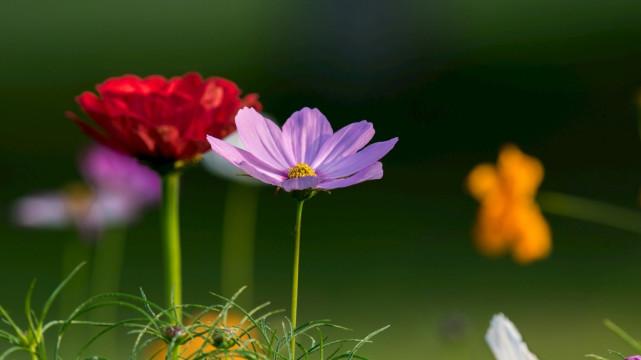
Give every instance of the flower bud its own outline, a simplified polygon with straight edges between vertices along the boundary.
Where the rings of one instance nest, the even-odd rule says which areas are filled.
[[[180,338],[184,337],[185,333],[184,329],[180,326],[176,325],[172,326],[169,326],[164,329],[164,334],[165,338],[169,341],[174,341],[175,338],[178,343],[183,340]]]
[[[218,348],[223,349],[228,349],[235,345],[236,341],[234,337],[234,334],[232,330],[228,328],[223,328],[221,329],[216,329],[213,336],[213,345]]]

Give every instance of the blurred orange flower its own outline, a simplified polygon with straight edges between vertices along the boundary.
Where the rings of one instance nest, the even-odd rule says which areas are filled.
[[[471,195],[480,202],[474,233],[476,245],[483,254],[490,256],[499,256],[509,251],[518,263],[525,264],[547,257],[551,250],[551,235],[549,227],[534,199],[544,174],[543,166],[539,160],[524,153],[515,145],[506,145],[500,151],[496,165],[490,164],[480,164],[471,171],[467,178],[467,188]]]
[[[192,332],[205,332],[213,324],[217,321],[219,322],[218,327],[221,331],[219,340],[215,334],[213,339],[205,340],[204,336],[196,336],[180,346],[180,359],[202,358],[203,354],[208,353],[220,348],[224,348],[232,351],[239,348],[239,346],[232,344],[235,338],[236,341],[246,341],[253,335],[252,331],[246,332],[246,328],[252,324],[249,322],[242,324],[241,321],[242,317],[230,312],[227,315],[226,321],[218,320],[218,314],[210,313],[203,316],[197,320],[203,325],[192,328]],[[155,360],[166,359],[166,343],[158,341],[147,350],[147,358]],[[228,360],[240,360],[246,358],[228,354],[219,354],[217,358]],[[221,345],[214,345],[217,341],[221,341]],[[229,333],[229,337],[222,336]],[[231,342],[228,346],[225,342]]]

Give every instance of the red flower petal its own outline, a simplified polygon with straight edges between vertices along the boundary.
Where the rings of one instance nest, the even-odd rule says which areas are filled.
[[[251,106],[258,109],[262,108],[257,95],[251,94],[242,99],[240,90],[234,82],[221,78],[213,78],[203,79],[199,73],[189,73],[181,76],[168,79],[162,76],[154,75],[144,78],[134,75],[127,75],[107,79],[97,86],[97,94],[86,92],[77,97],[78,104],[95,123],[95,127],[81,120],[76,116],[68,116],[89,136],[110,147],[148,161],[164,162],[190,159],[208,150],[209,147],[205,139],[207,134],[219,137],[225,136],[235,129],[234,117],[242,106]]]

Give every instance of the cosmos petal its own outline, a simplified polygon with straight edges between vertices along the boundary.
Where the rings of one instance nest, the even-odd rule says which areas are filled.
[[[140,212],[139,205],[131,201],[129,194],[103,190],[96,192],[96,193],[89,209],[80,220],[77,225],[85,229],[92,229],[99,230],[111,225],[119,225],[126,224],[136,219]]]
[[[273,185],[278,186],[286,179],[279,170],[274,168],[270,165],[257,158],[253,155],[246,151],[233,146],[224,141],[209,135],[207,138],[213,151],[228,161],[235,166],[251,176],[266,183]]]
[[[284,181],[281,186],[285,191],[290,192],[296,190],[300,190],[316,188],[319,182],[318,177],[314,176],[308,176],[306,177],[297,178],[289,179]]]
[[[353,185],[366,181],[373,180],[377,180],[383,178],[383,168],[381,162],[376,162],[376,163],[366,168],[351,176],[346,178],[324,181],[319,184],[318,188],[328,190],[347,187]]]
[[[325,178],[341,178],[350,176],[370,166],[381,159],[383,157],[393,148],[398,141],[398,138],[394,138],[389,140],[372,144],[369,145],[362,150],[345,158],[337,159],[331,163],[325,163],[316,169],[318,174]]]
[[[69,224],[71,220],[68,215],[64,195],[60,193],[49,193],[39,194],[22,198],[15,203],[12,210],[13,220],[17,225],[26,227],[43,228],[61,228]]]
[[[135,208],[141,208],[159,201],[161,194],[161,180],[158,174],[131,157],[112,150],[104,146],[92,145],[83,155],[79,164],[80,171],[87,182],[97,191],[119,194],[125,194],[124,198]]]
[[[249,176],[239,176],[238,168],[222,157],[213,151],[209,151],[204,155],[203,162],[204,167],[211,173],[230,180],[244,184],[255,185],[262,184],[259,181]],[[233,133],[223,139],[223,140],[231,145],[242,149],[240,138],[237,132],[233,132]]]
[[[493,317],[485,338],[492,352],[497,360],[539,360],[536,356],[530,352],[521,335],[513,323],[503,314],[498,314]]]
[[[514,192],[520,195],[527,196],[534,196],[543,179],[544,173],[543,166],[539,160],[522,152],[519,148],[514,145],[508,144],[501,149],[497,162],[497,167],[504,178],[512,184]]]
[[[313,167],[317,167],[324,163],[330,163],[336,160],[353,154],[364,147],[373,137],[375,132],[372,124],[367,121],[362,121],[350,124],[342,128],[331,136],[322,146],[313,162],[309,165]]]
[[[550,229],[548,224],[537,205],[533,203],[528,206],[521,208],[517,215],[520,228],[524,229],[516,240],[513,245],[512,254],[516,262],[523,264],[527,264],[545,258],[550,254],[552,247],[552,241]]]
[[[283,145],[283,136],[278,126],[271,121],[265,118],[255,110],[251,108],[242,108],[236,116],[236,126],[242,142],[247,151],[253,154],[259,159],[275,168],[288,168],[295,165],[291,153],[287,147]]]
[[[466,183],[468,190],[472,196],[479,200],[483,199],[497,189],[502,184],[499,177],[496,167],[491,164],[479,164],[469,174],[466,180]]]
[[[332,127],[326,117],[317,109],[303,108],[290,116],[283,126],[283,137],[284,143],[290,145],[293,156],[296,163],[302,162],[310,165],[315,159],[325,141],[331,137],[333,133]]]

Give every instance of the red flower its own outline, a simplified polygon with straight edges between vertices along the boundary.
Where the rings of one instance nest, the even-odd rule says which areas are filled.
[[[260,111],[262,107],[256,94],[250,94],[241,99],[241,92],[235,83],[226,79],[213,77],[204,79],[197,73],[189,73],[182,76],[168,79],[157,75],[150,76],[144,79],[134,75],[127,75],[108,79],[97,87],[98,96],[88,90],[75,99],[85,113],[93,120],[94,124],[81,120],[75,113],[67,112],[67,116],[72,120],[88,135],[102,144],[120,152],[128,154],[148,163],[154,167],[173,167],[178,161],[189,162],[210,148],[205,136],[209,134],[220,138],[224,137],[235,130],[234,118],[239,109],[246,106],[252,107]]]

